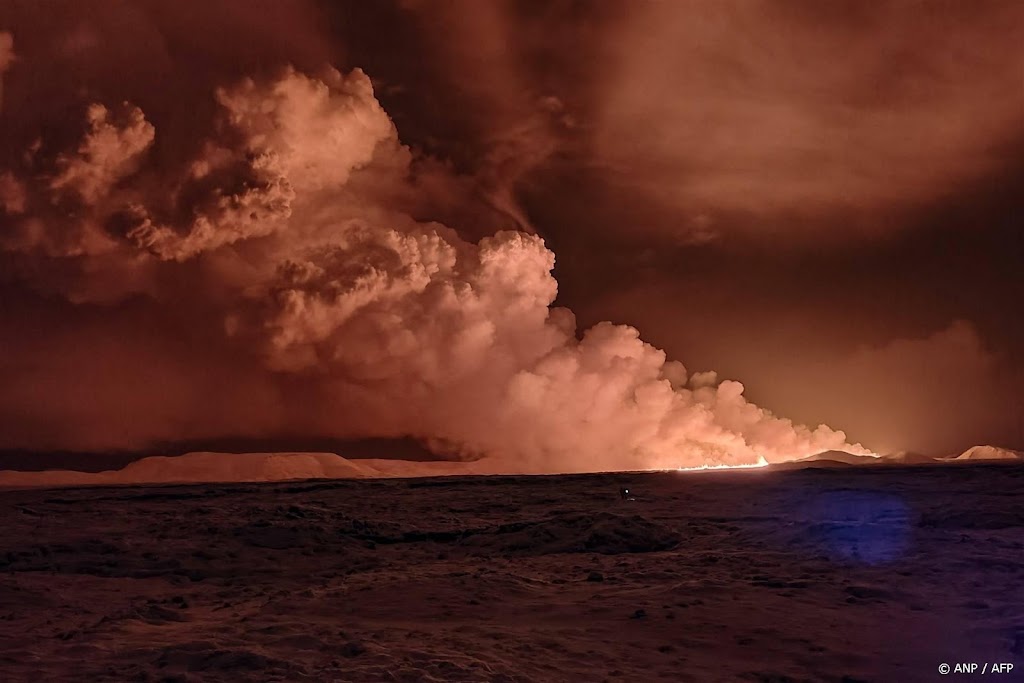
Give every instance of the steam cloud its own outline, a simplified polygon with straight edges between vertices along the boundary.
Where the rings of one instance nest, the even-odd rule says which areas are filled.
[[[84,112],[81,133],[72,145],[56,151],[46,140],[24,149],[23,166],[0,172],[0,247],[17,278],[40,293],[59,296],[87,313],[141,298],[179,312],[191,325],[244,356],[254,350],[274,396],[261,411],[277,416],[267,429],[313,429],[351,436],[416,436],[454,457],[490,457],[510,471],[573,471],[773,462],[831,449],[868,452],[829,427],[800,427],[746,401],[740,382],[718,381],[713,373],[693,373],[646,343],[632,327],[602,323],[578,335],[572,311],[552,306],[557,292],[553,255],[538,235],[505,230],[473,242],[433,218],[432,206],[463,203],[464,178],[404,146],[364,72],[308,74],[289,70],[228,85],[214,92],[219,114],[191,160],[180,166],[155,164],[154,149],[160,131],[133,102],[94,103]],[[174,417],[150,433],[106,434],[97,442],[116,447],[173,434],[176,426],[201,424],[208,431],[251,416],[218,417],[217,398],[195,395],[171,405]],[[0,66],[8,61],[11,41],[0,36]]]

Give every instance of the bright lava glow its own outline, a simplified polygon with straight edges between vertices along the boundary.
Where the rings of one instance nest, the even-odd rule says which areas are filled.
[[[699,466],[689,467],[679,467],[674,471],[696,471],[713,470],[736,469],[750,469],[764,467],[769,464],[763,456],[759,456],[758,462],[751,464],[728,465],[722,464],[714,465],[704,464]]]

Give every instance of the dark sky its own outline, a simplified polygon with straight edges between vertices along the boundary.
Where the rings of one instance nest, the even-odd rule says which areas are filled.
[[[455,349],[478,323],[464,308],[436,338],[430,305],[374,313],[400,316],[399,327],[339,320],[338,285],[370,263],[388,278],[376,301],[397,301],[416,274],[381,250],[352,251],[377,237],[343,239],[347,252],[327,252],[325,227],[294,237],[301,226],[358,221],[363,230],[437,221],[470,245],[502,228],[538,234],[556,256],[557,304],[575,311],[579,331],[605,320],[629,325],[688,369],[740,380],[750,401],[806,425],[826,423],[874,451],[912,450],[944,455],[981,442],[1023,449],[1024,321],[1024,4],[1014,1],[915,1],[499,2],[400,0],[373,2],[47,2],[0,0],[0,448],[58,449],[147,448],[154,444],[234,435],[268,439],[291,433],[376,437],[410,434],[457,453],[489,449],[475,428],[449,425],[488,419],[464,407],[496,399],[506,356],[526,366],[522,326],[502,337],[502,300],[484,326],[508,344],[470,392],[444,358],[430,343]],[[316,82],[351,97],[359,140],[336,142],[316,97]],[[394,360],[405,335],[422,350],[411,367]],[[287,103],[269,115],[246,97],[245,78],[264,100]],[[286,65],[310,78],[266,90]],[[435,413],[415,396],[463,395]],[[374,86],[369,100],[348,73],[362,68]],[[397,141],[383,128],[373,97],[397,129]],[[318,256],[296,266],[296,240]],[[268,148],[284,159],[285,171],[263,164]],[[352,172],[321,171],[332,158]]]

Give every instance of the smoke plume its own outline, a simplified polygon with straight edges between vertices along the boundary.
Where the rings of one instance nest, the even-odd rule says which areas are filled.
[[[53,330],[54,347],[15,372],[2,398],[5,413],[19,412],[23,426],[10,432],[26,441],[60,423],[62,446],[132,447],[167,438],[225,432],[309,431],[347,436],[415,436],[454,458],[493,458],[509,471],[573,471],[773,462],[835,448],[866,453],[832,428],[803,428],[746,401],[741,383],[689,371],[643,340],[635,328],[605,322],[578,333],[572,311],[555,306],[554,255],[538,235],[504,230],[475,241],[441,222],[436,206],[471,206],[466,177],[404,145],[363,71],[311,73],[290,68],[222,84],[208,95],[215,106],[208,128],[182,163],[160,163],[161,128],[133,101],[94,101],[80,111],[78,132],[65,143],[43,139],[24,147],[18,163],[0,171],[0,248],[11,279],[37,296],[60,299],[75,331],[75,342]],[[32,369],[72,350],[66,365],[84,407],[60,392],[69,385],[48,377],[49,391]],[[133,362],[158,383],[121,377],[116,369]],[[161,320],[177,342],[145,329],[149,315]],[[136,402],[147,406],[141,420],[125,419]],[[0,60],[8,60],[10,40],[0,37]],[[2,335],[13,350],[16,335]]]

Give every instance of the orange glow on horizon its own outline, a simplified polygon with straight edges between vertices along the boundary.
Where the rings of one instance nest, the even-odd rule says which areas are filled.
[[[759,456],[758,462],[750,464],[727,465],[725,464],[712,465],[706,464],[690,467],[678,467],[672,470],[681,472],[690,471],[718,470],[731,469],[753,469],[765,467],[769,465],[768,461],[763,456]]]

